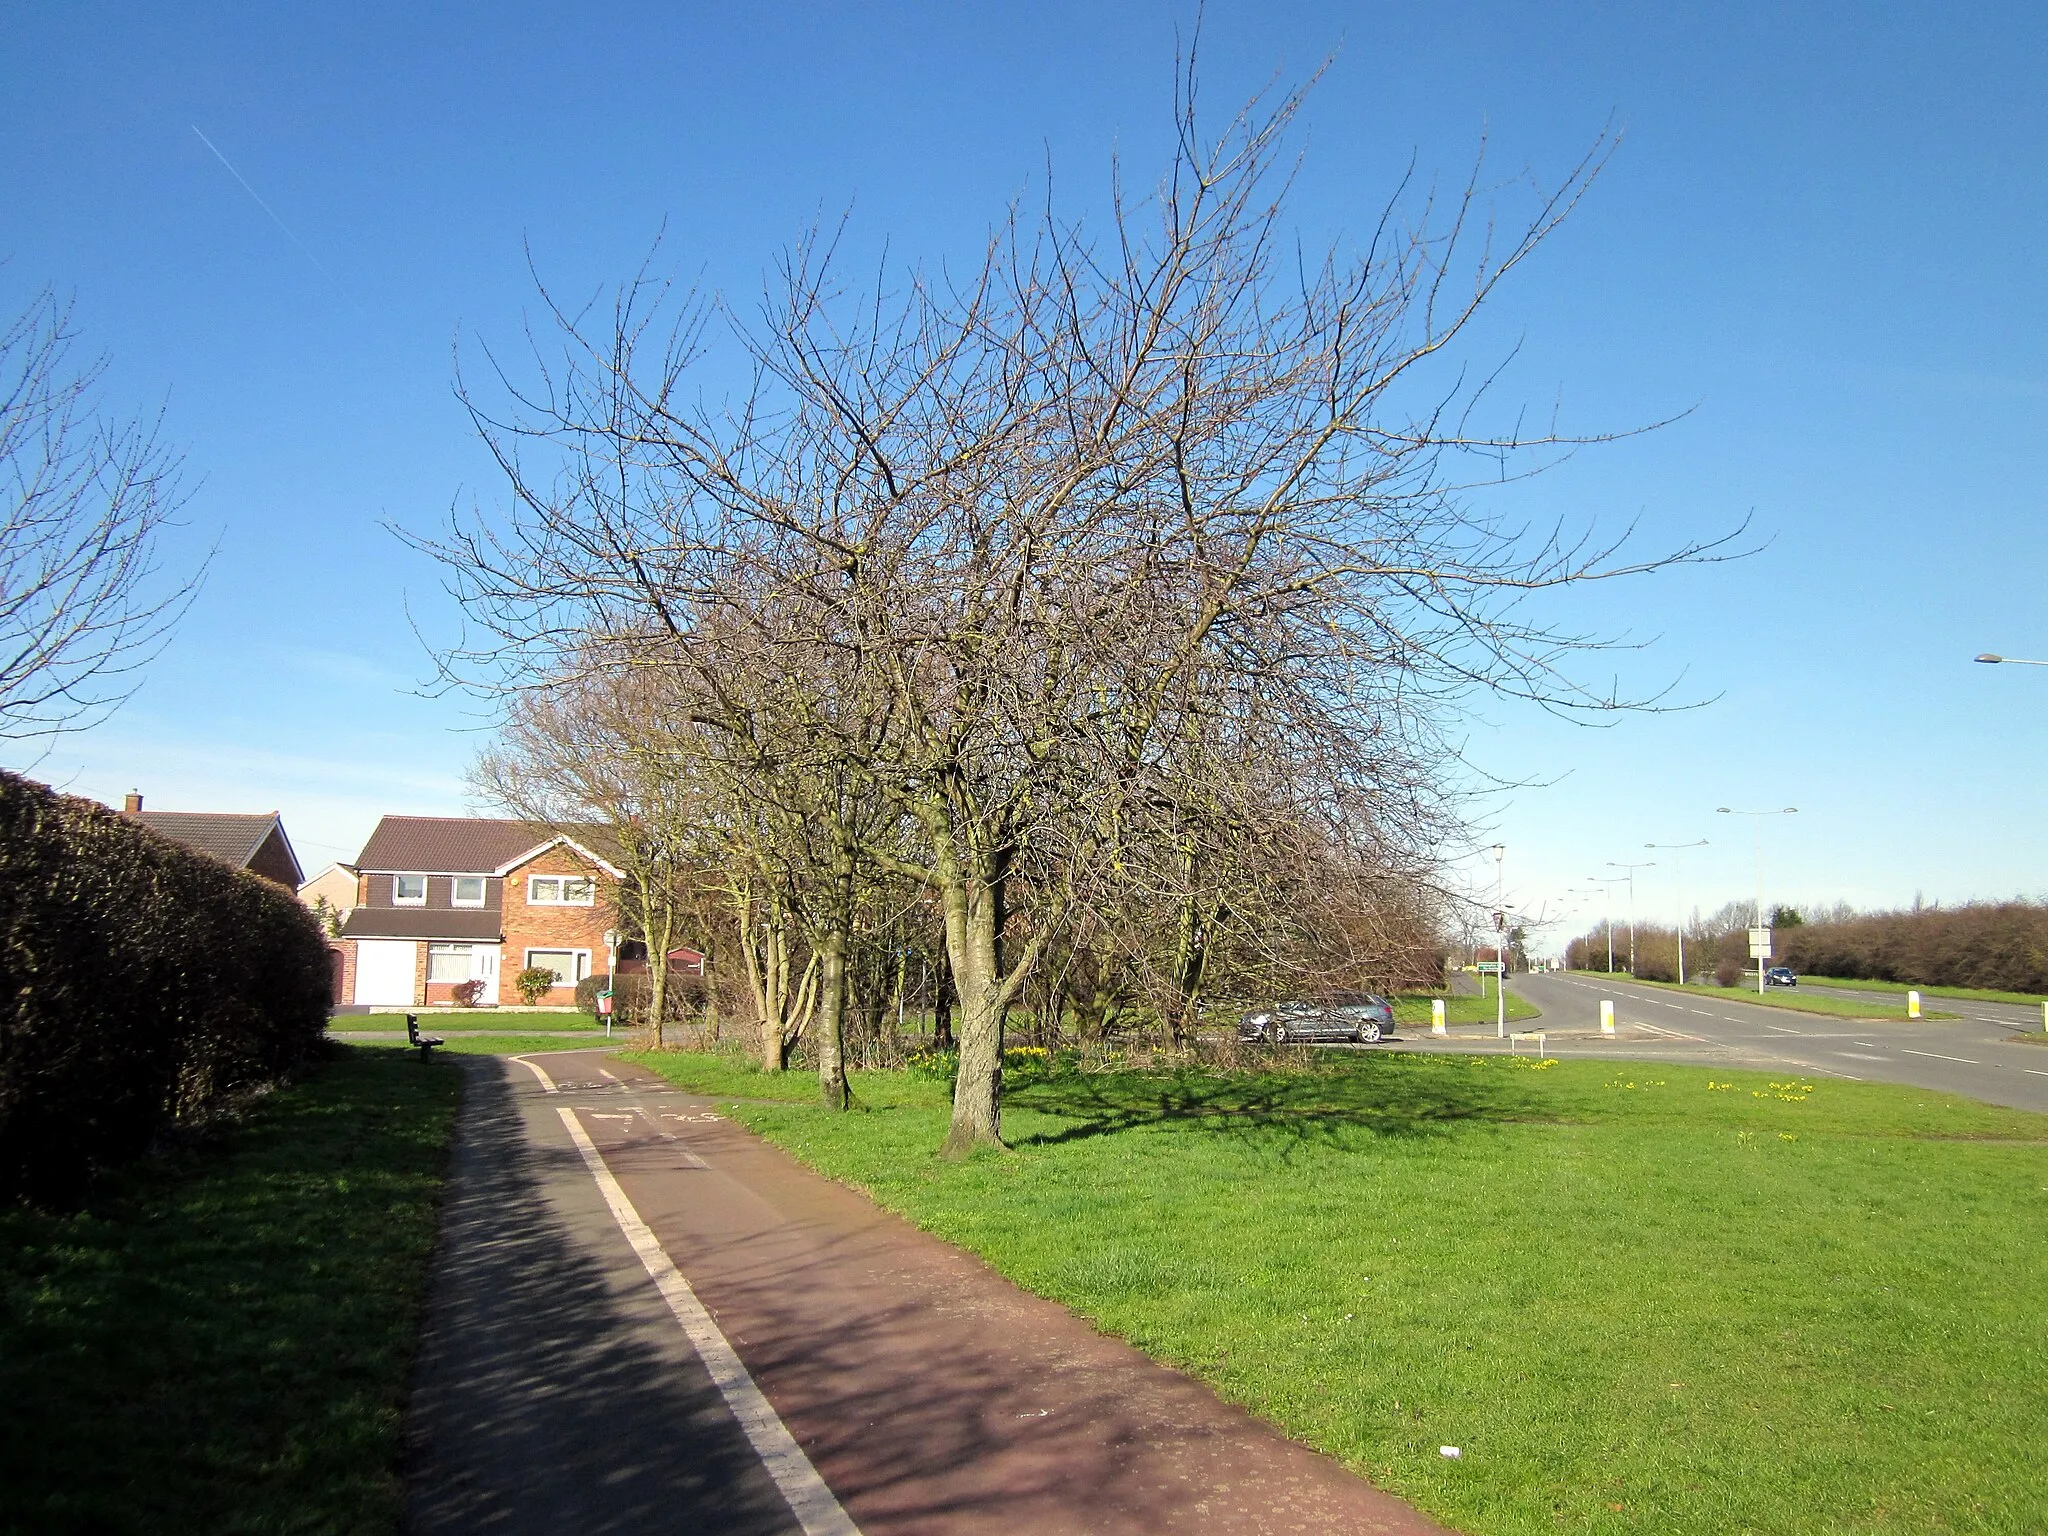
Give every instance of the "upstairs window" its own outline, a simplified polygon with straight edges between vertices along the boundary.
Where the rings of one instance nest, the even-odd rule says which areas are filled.
[[[590,906],[595,904],[595,882],[587,877],[559,876],[530,876],[529,880],[528,905],[553,905]]]
[[[485,902],[486,882],[483,876],[456,876],[453,881],[453,905],[457,907],[482,907]]]
[[[427,898],[427,877],[423,875],[410,875],[403,874],[394,876],[394,904],[398,906],[424,906]]]

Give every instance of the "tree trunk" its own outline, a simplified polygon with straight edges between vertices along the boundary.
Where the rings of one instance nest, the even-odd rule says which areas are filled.
[[[933,1044],[936,1049],[951,1049],[954,1045],[952,1022],[952,1004],[954,989],[949,955],[937,968],[934,991]]]
[[[831,905],[820,947],[821,970],[816,1045],[821,1102],[830,1109],[845,1110],[850,1102],[845,1065],[845,1020],[848,988],[847,967],[848,931],[852,913],[854,870],[852,849],[843,845],[835,853]]]
[[[1000,885],[964,885],[945,892],[948,948],[960,998],[959,1058],[951,1124],[941,1155],[957,1160],[979,1146],[1001,1147],[1000,1105],[1004,1016],[1008,1007],[1000,965]]]

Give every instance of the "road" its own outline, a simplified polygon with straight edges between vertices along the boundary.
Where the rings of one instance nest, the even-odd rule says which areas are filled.
[[[1511,1029],[1544,1031],[1548,1054],[1713,1064],[1906,1084],[2029,1110],[2048,1112],[2048,1044],[2016,1043],[2014,1034],[2042,1032],[2040,1010],[2014,1005],[1930,998],[1927,1005],[1963,1015],[1955,1020],[1861,1021],[1792,1012],[1742,1001],[1659,989],[1616,978],[1534,974],[1513,978],[1509,988],[1541,1010],[1543,1018],[1509,1025]],[[1465,1026],[1441,1040],[1422,1030],[1404,1031],[1401,1046],[1417,1050],[1499,1051],[1491,1030]],[[1599,1002],[1604,998],[1615,1001],[1617,1036],[1599,1034]]]

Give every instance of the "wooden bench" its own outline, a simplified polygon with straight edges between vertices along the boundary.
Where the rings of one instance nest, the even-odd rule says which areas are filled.
[[[445,1042],[439,1038],[421,1036],[417,1014],[408,1013],[406,1017],[408,1043],[410,1047],[418,1050],[422,1061],[429,1060],[433,1047],[442,1046]]]

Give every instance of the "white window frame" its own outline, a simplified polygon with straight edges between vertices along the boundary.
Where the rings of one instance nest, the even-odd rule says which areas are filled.
[[[564,946],[544,946],[525,949],[523,969],[534,969],[534,955],[541,953],[558,954],[567,954],[573,957],[572,967],[576,974],[566,981],[558,981],[557,985],[572,988],[591,974],[590,966],[592,951],[586,948],[581,949]]]
[[[596,905],[596,881],[587,875],[551,875],[529,875],[527,885],[527,901],[529,906],[569,906],[588,907]],[[580,884],[583,889],[583,895],[572,899],[566,893],[570,883]],[[544,883],[552,887],[555,895],[543,896],[538,892]]]
[[[486,905],[488,892],[488,882],[485,876],[458,876],[451,877],[451,905],[458,908],[479,908]],[[476,882],[478,893],[474,899],[465,899],[461,893],[463,882],[472,880]]]
[[[400,907],[423,907],[427,904],[428,876],[424,874],[393,874],[393,905]],[[416,897],[408,897],[401,893],[401,881],[416,880],[420,882],[420,894]]]
[[[426,980],[431,983],[442,984],[451,983],[458,984],[475,979],[475,946],[467,943],[441,942],[429,942],[427,949],[427,967]],[[459,977],[438,977],[434,975],[434,964],[437,950],[444,957],[460,954],[465,972]]]

